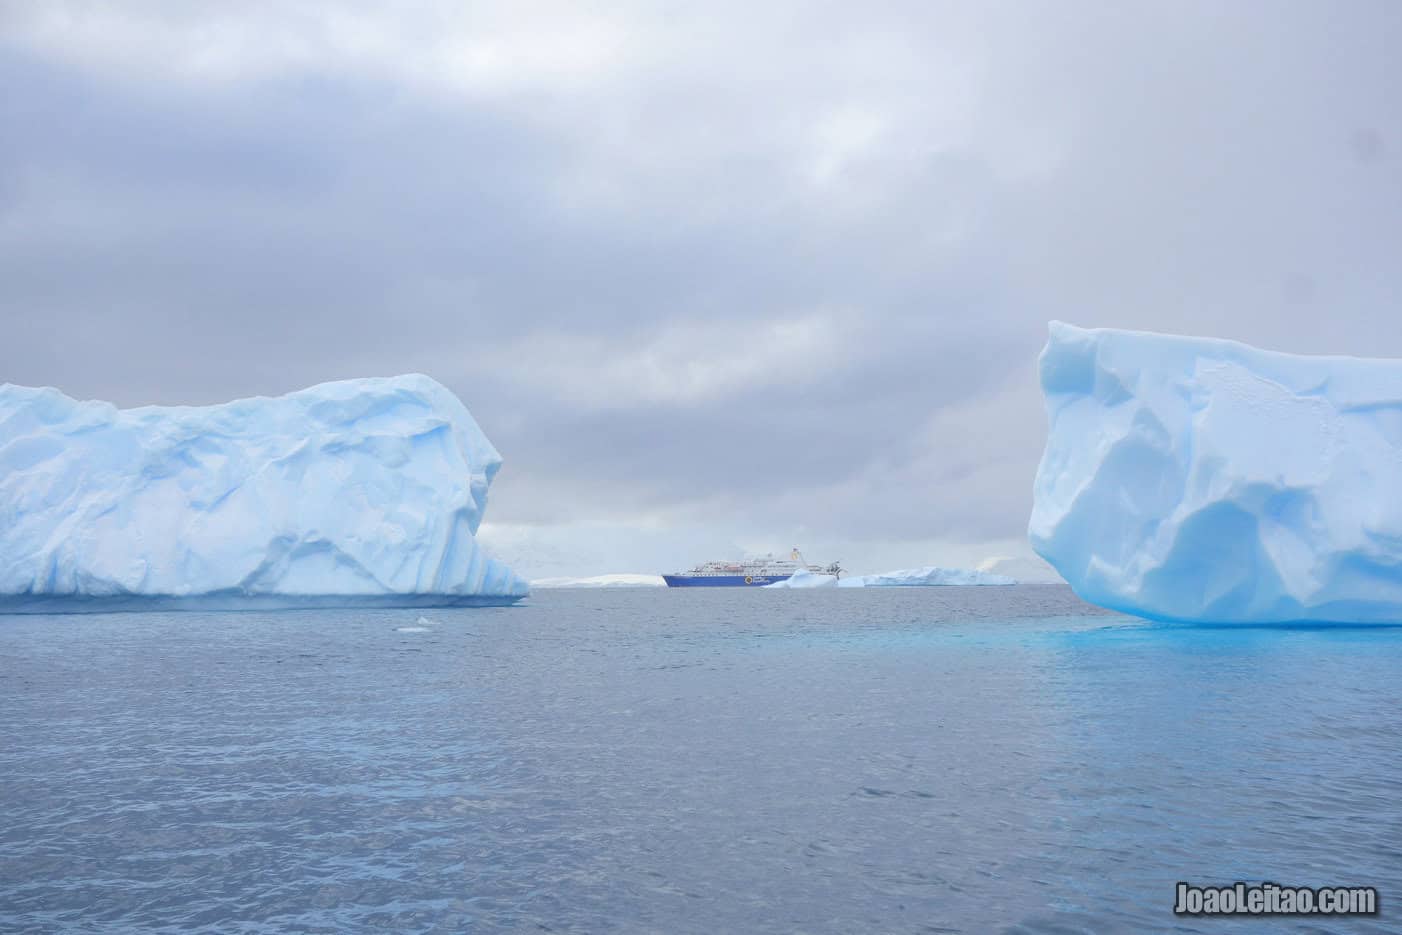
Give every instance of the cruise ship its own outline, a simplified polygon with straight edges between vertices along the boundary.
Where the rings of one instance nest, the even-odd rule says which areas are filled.
[[[837,562],[824,566],[807,563],[796,547],[787,559],[775,559],[772,554],[762,558],[734,562],[712,561],[703,563],[690,570],[662,576],[668,587],[729,587],[762,586],[786,580],[802,568],[814,573],[840,576],[842,570]]]

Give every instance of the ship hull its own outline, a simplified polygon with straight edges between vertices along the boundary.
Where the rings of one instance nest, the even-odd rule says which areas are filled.
[[[786,580],[790,575],[701,575],[695,576],[677,575],[662,575],[668,587],[760,587]]]

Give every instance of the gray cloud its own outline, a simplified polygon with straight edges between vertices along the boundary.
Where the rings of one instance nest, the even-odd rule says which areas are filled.
[[[457,390],[507,457],[488,520],[531,572],[647,570],[662,548],[784,547],[792,537],[860,559],[967,560],[1020,541],[1044,423],[1032,373],[1047,319],[1218,335],[1287,350],[1402,356],[1402,72],[1390,52],[1402,38],[1402,14],[1383,4],[956,4],[705,6],[705,14],[618,5],[605,17],[568,5],[533,16],[518,5],[330,4],[293,18],[279,5],[0,5],[0,101],[0,378],[129,404],[214,401],[355,375],[424,370]]]

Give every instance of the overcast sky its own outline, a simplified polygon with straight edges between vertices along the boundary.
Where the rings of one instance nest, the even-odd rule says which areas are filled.
[[[1034,371],[1047,320],[1223,336],[1286,351],[1402,356],[1402,2],[729,3],[79,3],[0,0],[0,379],[125,404],[214,402],[347,377],[424,371],[457,391],[505,457],[482,538],[529,576],[663,570],[729,554],[804,546],[809,557],[862,571],[1024,554],[1030,490],[1046,427]]]

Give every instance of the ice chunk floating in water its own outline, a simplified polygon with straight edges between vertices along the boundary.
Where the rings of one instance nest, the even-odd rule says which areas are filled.
[[[122,410],[103,402],[78,402],[53,389],[0,385],[0,610],[95,610],[116,607],[274,607],[365,603],[397,606],[508,603],[528,594],[526,582],[482,553],[474,538],[501,458],[461,402],[449,390],[424,375],[327,383],[280,397],[246,399],[209,407],[150,407]]]
[[[1300,356],[1263,351],[1234,342],[1112,330],[1085,330],[1054,322],[1039,364],[1050,424],[1047,445],[1037,474],[1029,533],[1032,546],[1089,602],[1155,619],[1213,622],[1402,622],[1402,361]]]

